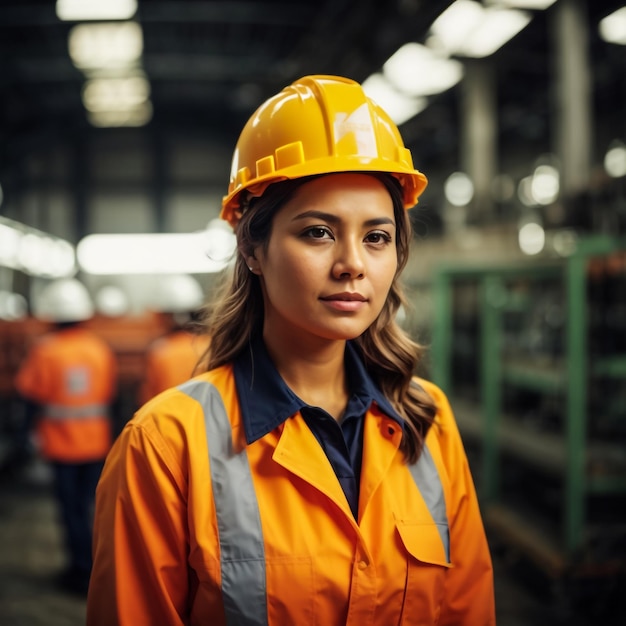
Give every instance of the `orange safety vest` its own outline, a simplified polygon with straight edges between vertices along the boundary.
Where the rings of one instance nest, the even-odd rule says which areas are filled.
[[[40,414],[37,424],[37,437],[42,457],[50,460],[64,462],[86,462],[103,459],[111,447],[112,439],[109,407],[116,390],[117,368],[115,357],[110,347],[99,337],[89,330],[79,327],[70,327],[46,335],[35,344],[18,370],[15,381],[17,392],[40,406]]]
[[[358,524],[354,518],[331,464],[299,412],[251,445],[246,443],[232,366],[225,365],[158,396],[142,408],[126,426],[109,455],[97,491],[94,537],[94,562],[87,605],[87,626],[184,625],[305,626],[490,626],[496,624],[492,565],[469,468],[454,418],[443,392],[428,382],[418,381],[436,401],[438,414],[418,463],[407,466],[399,449],[402,433],[396,422],[372,405],[365,416]]]
[[[140,404],[143,404],[159,393],[171,387],[177,386],[192,377],[198,362],[209,344],[209,338],[205,335],[197,335],[182,330],[178,330],[156,340],[149,348],[146,356],[144,376],[139,395]]]

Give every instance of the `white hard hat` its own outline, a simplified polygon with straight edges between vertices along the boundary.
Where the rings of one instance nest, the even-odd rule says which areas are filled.
[[[197,280],[191,276],[186,274],[174,274],[161,277],[158,282],[154,300],[154,308],[162,312],[181,313],[194,311],[202,305],[204,298],[204,294],[202,288]]]
[[[117,317],[122,316],[128,313],[130,308],[129,299],[126,293],[122,288],[115,285],[105,285],[98,290],[95,296],[95,306],[98,313],[107,317]]]
[[[56,280],[44,288],[37,299],[37,305],[35,309],[35,314],[40,320],[55,322],[62,322],[83,321],[91,318],[94,314],[94,307],[90,296],[85,286],[78,280],[70,278]]]

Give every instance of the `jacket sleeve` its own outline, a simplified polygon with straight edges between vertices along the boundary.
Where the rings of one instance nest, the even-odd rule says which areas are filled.
[[[97,489],[94,525],[94,561],[87,603],[87,626],[136,626],[140,624],[158,624],[162,626],[181,626],[187,623],[189,610],[188,535],[186,520],[186,479],[180,463],[169,444],[149,419],[130,421],[118,438],[107,458]]]
[[[446,578],[446,598],[443,604],[439,626],[495,626],[495,613],[494,584],[491,556],[485,533],[476,492],[463,445],[453,413],[445,394],[433,385],[428,385],[427,390],[436,402],[438,409],[437,423],[432,427],[437,429],[443,459],[449,479],[450,487],[446,505],[448,511],[452,567],[448,570]]]
[[[17,391],[21,396],[39,404],[43,403],[51,384],[50,370],[46,365],[42,349],[37,343],[31,349],[20,366],[14,380],[14,384]]]

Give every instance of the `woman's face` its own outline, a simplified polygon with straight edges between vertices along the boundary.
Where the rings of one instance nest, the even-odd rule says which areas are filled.
[[[331,340],[344,340],[358,337],[372,324],[381,311],[397,270],[396,227],[392,199],[384,184],[374,177],[357,173],[342,173],[317,178],[299,187],[291,198],[274,216],[270,239],[266,247],[259,246],[248,263],[261,278],[264,297],[265,319],[264,334],[326,339]]]

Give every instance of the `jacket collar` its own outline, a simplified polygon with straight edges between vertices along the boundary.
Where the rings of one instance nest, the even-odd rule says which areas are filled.
[[[308,406],[285,383],[272,362],[261,336],[257,336],[249,342],[248,349],[243,351],[234,361],[234,372],[246,438],[248,444],[252,443],[273,430],[304,407]],[[366,410],[374,403],[389,417],[395,420],[402,426],[404,422],[378,388],[368,373],[356,347],[352,342],[348,341],[346,345],[346,365],[352,397],[356,396]]]

